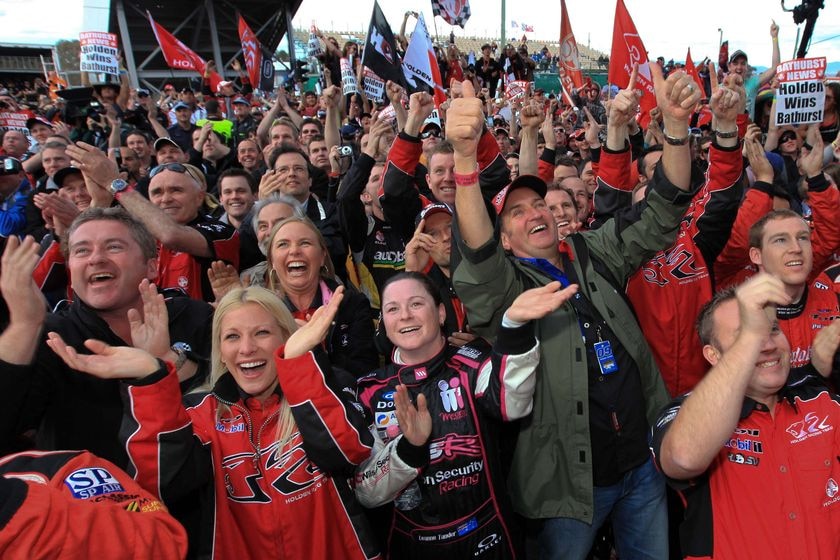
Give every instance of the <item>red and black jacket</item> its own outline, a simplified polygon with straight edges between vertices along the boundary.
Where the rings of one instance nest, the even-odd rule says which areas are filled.
[[[194,395],[182,406],[176,373],[165,367],[148,377],[125,387],[123,394],[126,405],[122,434],[136,480],[166,503],[176,501],[198,489],[203,495],[202,527],[197,538],[200,556],[219,558],[253,558],[368,559],[380,556],[349,482],[356,466],[368,457],[374,442],[362,409],[355,400],[354,380],[345,373],[332,370],[321,351],[286,360],[281,347],[275,355],[280,388],[263,403],[242,393],[231,374],[223,374],[210,393]],[[296,427],[290,440],[277,441],[281,397],[289,403]]]

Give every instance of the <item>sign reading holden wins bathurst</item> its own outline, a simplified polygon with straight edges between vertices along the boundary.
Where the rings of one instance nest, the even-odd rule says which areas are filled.
[[[777,66],[776,72],[779,82],[779,86],[776,92],[776,112],[775,121],[776,125],[821,123],[824,117],[825,90],[824,81],[826,66],[826,57],[799,59],[784,62]]]
[[[118,48],[118,40],[117,35],[103,32],[83,32],[79,34],[80,42],[80,69],[83,72],[102,73],[119,76]]]

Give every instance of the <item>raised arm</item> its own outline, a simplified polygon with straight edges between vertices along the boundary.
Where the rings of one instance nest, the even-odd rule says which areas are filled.
[[[519,151],[519,158],[520,174],[537,175],[538,171],[537,156],[537,141],[539,129],[545,118],[541,107],[533,103],[529,103],[520,111],[521,129],[521,143]]]
[[[339,146],[341,143],[340,133],[341,121],[341,109],[338,104],[343,100],[339,86],[330,86],[323,91],[322,97],[325,103],[327,115],[324,130],[325,141],[328,149],[334,146]]]
[[[690,479],[698,476],[706,470],[737,425],[750,380],[753,376],[763,348],[767,340],[778,327],[775,317],[775,305],[787,305],[790,301],[780,280],[762,273],[743,284],[736,293],[740,323],[734,343],[726,351],[711,345],[704,346],[704,353],[714,365],[704,378],[686,398],[661,440],[660,450],[657,458],[665,475],[675,479]],[[719,314],[728,311],[719,307],[715,313]],[[657,422],[657,430],[663,422]]]
[[[200,257],[213,257],[213,253],[206,239],[195,229],[179,224],[140,194],[134,191],[124,191],[120,196],[118,202],[137,219],[143,222],[155,238],[168,248]],[[119,175],[115,162],[111,161],[106,155],[93,146],[81,142],[67,147],[67,153],[75,165],[80,167],[89,189],[94,189],[91,197],[100,200],[110,196],[109,186]]]
[[[467,246],[474,249],[486,244],[493,236],[493,225],[488,214],[481,192],[478,179],[477,147],[484,125],[484,118],[480,99],[475,96],[475,91],[471,82],[465,81],[463,85],[463,94],[461,98],[454,99],[448,111],[446,137],[453,144],[456,179],[456,204],[458,224],[462,239]]]
[[[769,82],[775,76],[777,66],[781,63],[779,41],[778,39],[779,27],[773,20],[770,27],[770,34],[772,42],[772,58],[770,67],[759,75],[759,86]]]

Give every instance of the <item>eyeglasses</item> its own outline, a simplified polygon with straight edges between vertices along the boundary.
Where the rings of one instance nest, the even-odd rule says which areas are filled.
[[[441,131],[433,128],[433,129],[423,132],[420,134],[420,138],[423,139],[427,139],[431,137],[440,138],[441,136]]]
[[[153,178],[162,171],[170,171],[183,174],[186,173],[200,185],[204,185],[204,182],[201,178],[197,177],[193,170],[181,163],[173,162],[156,166],[150,173],[149,178]]]

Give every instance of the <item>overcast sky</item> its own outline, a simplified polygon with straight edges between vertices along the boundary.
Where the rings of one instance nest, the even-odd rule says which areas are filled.
[[[691,46],[693,60],[708,56],[716,60],[721,27],[724,40],[729,40],[731,52],[738,48],[747,51],[751,65],[767,66],[772,55],[768,28],[773,18],[781,26],[780,43],[783,60],[792,58],[797,34],[791,13],[783,13],[778,0],[704,0],[700,2],[688,2],[684,0],[624,0],[651,57],[661,56],[683,60],[687,47]],[[0,42],[50,44],[61,38],[76,38],[83,29],[83,4],[90,6],[97,4],[97,0],[0,0]],[[313,21],[323,29],[362,31],[367,28],[374,0],[304,0],[294,22],[296,27],[308,27]],[[610,50],[615,0],[568,0],[567,6],[577,42],[605,52]],[[559,35],[560,1],[518,0],[507,4],[506,25],[512,20],[534,26],[534,32],[527,35],[535,41],[556,41]],[[840,0],[827,0],[818,20],[808,56],[826,56],[829,62],[840,61]],[[501,0],[471,0],[472,15],[465,30],[455,28],[456,35],[499,36]],[[393,28],[398,29],[406,10],[423,11],[433,34],[430,0],[381,0],[380,4]],[[440,36],[448,36],[451,27],[439,18],[435,18]],[[521,30],[508,29],[507,36],[521,38]],[[801,0],[785,0],[788,7],[796,6]]]

